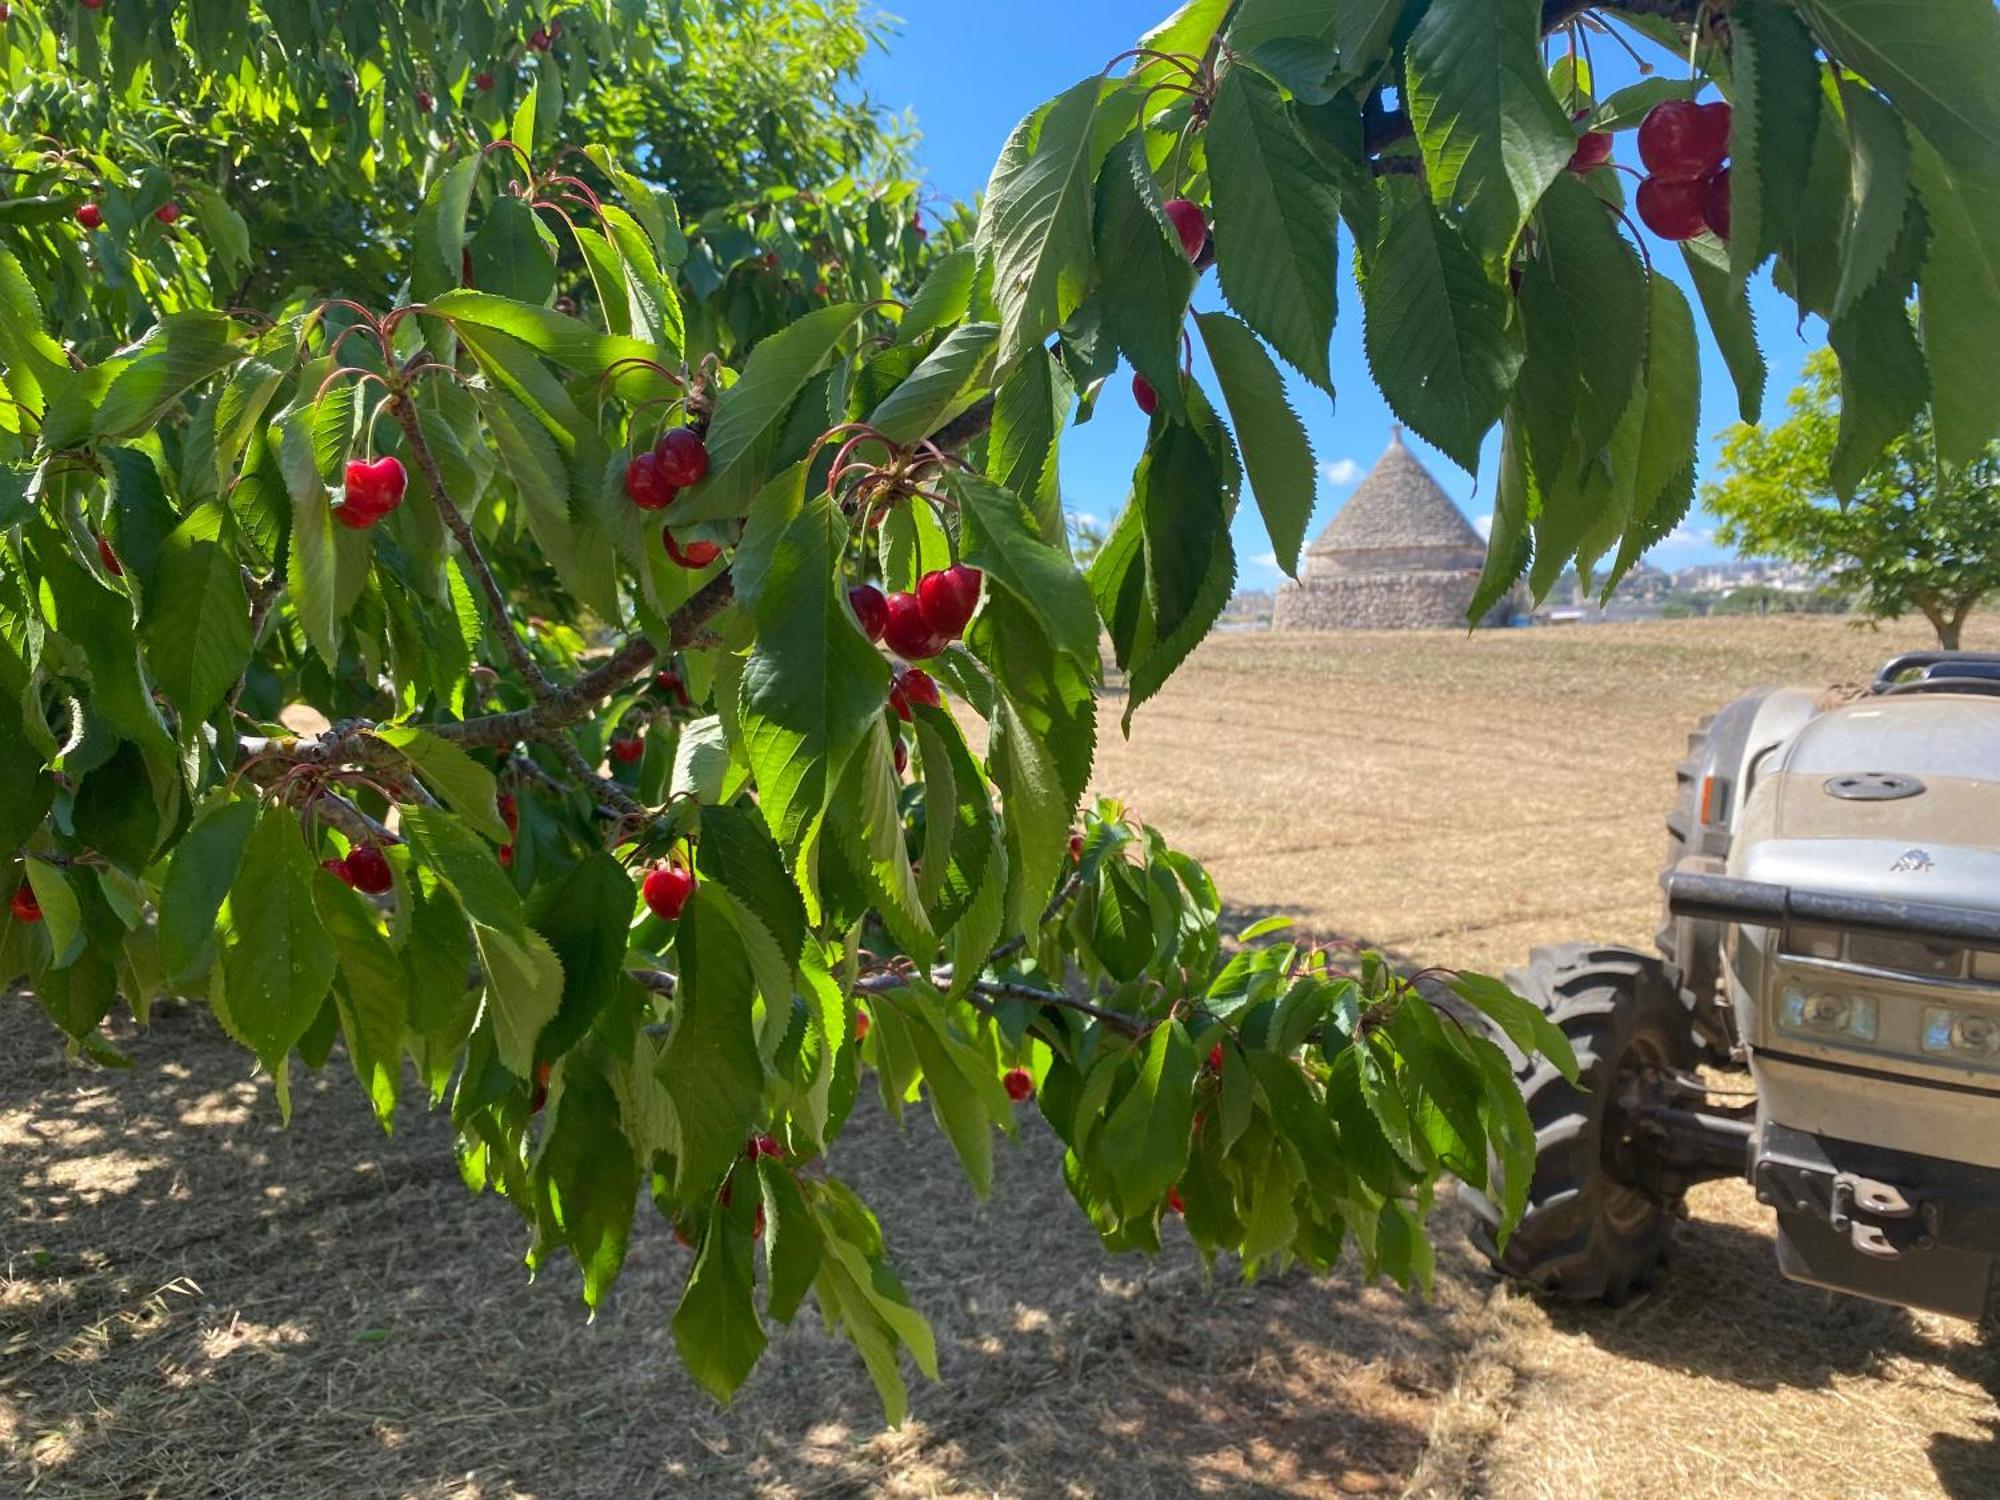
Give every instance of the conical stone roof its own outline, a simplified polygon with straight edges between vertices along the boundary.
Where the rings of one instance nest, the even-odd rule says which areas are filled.
[[[1441,548],[1483,550],[1485,543],[1420,462],[1405,448],[1397,425],[1388,448],[1309,550],[1308,556],[1329,557],[1355,552]]]

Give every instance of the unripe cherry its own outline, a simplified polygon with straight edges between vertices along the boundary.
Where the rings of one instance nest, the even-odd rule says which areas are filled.
[[[693,873],[677,865],[660,862],[649,871],[642,882],[642,897],[652,914],[664,921],[677,921],[696,883]]]

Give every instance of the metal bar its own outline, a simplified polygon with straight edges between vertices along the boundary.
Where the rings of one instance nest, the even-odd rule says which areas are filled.
[[[1675,915],[1774,927],[1786,921],[1888,932],[1904,936],[2000,946],[2000,912],[1880,897],[1796,890],[1777,884],[1676,870],[1667,879],[1667,905]]]

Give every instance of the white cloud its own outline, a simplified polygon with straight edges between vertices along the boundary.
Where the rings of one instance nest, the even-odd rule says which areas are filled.
[[[1249,560],[1251,565],[1267,569],[1271,571],[1279,571],[1279,564],[1274,552],[1265,552],[1252,556]]]
[[[1322,473],[1330,483],[1341,486],[1354,484],[1362,478],[1366,471],[1362,465],[1354,459],[1344,457],[1322,464]]]
[[[1490,539],[1490,535],[1493,518],[1492,513],[1486,513],[1475,518],[1472,523],[1474,528],[1482,538]]]

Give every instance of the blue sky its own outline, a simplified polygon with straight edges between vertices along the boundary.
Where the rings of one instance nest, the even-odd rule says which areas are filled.
[[[1007,133],[1028,110],[1099,67],[1171,11],[1177,0],[900,0],[888,51],[871,59],[864,82],[879,105],[912,112],[922,136],[917,159],[937,194],[969,200],[982,188]],[[1321,461],[1319,495],[1308,536],[1316,536],[1387,444],[1392,415],[1372,384],[1362,355],[1359,293],[1350,281],[1343,286],[1333,348],[1334,402],[1293,375],[1289,390]],[[1125,396],[1119,376],[1090,423],[1065,435],[1062,467],[1068,507],[1107,521],[1122,507],[1144,438],[1145,421]],[[1799,335],[1793,305],[1761,278],[1751,293],[1770,369],[1765,416],[1779,412],[1807,353],[1824,338],[1816,325]],[[1490,514],[1498,435],[1489,439],[1476,480],[1417,439],[1405,439],[1476,524]],[[1718,354],[1704,339],[1702,475],[1714,461],[1717,435],[1736,417],[1734,390]],[[1240,588],[1272,587],[1280,577],[1255,506],[1245,503],[1236,525]],[[1680,531],[1648,557],[1655,565],[1672,568],[1728,555],[1707,539],[1713,523],[1697,509]],[[1610,40],[1598,37],[1592,46],[1600,97],[1638,78],[1633,62]],[[1640,51],[1665,75],[1685,69],[1663,51],[1638,41]],[[1212,272],[1197,291],[1197,306],[1221,305]],[[1679,254],[1652,241],[1658,263],[1678,273]],[[1619,135],[1618,160],[1637,163],[1630,132]],[[1212,392],[1215,384],[1198,362],[1197,371]]]

